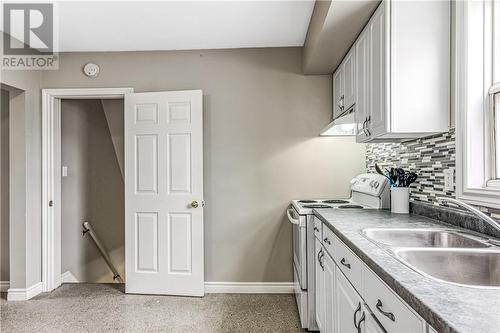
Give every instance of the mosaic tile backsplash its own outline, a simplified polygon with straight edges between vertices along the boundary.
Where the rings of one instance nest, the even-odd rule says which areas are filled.
[[[452,169],[455,176],[455,134],[453,129],[449,132],[434,136],[402,143],[376,143],[367,145],[367,157],[366,162],[368,172],[375,172],[374,166],[376,162],[381,168],[392,167],[400,167],[417,173],[419,177],[416,182],[411,185],[410,201],[416,201],[430,203],[438,205],[436,198],[446,196],[454,196],[455,191],[444,191],[444,176],[443,171],[446,169]]]

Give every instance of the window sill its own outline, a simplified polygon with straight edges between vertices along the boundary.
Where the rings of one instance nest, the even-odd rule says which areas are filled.
[[[461,200],[467,203],[477,206],[496,209],[500,209],[500,184],[499,187],[488,186],[487,188],[469,188],[462,192],[457,192],[457,199]],[[489,181],[497,183],[496,179],[495,181]]]

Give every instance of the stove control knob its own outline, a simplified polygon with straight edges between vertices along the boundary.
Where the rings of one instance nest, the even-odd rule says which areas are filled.
[[[374,188],[378,189],[377,188],[379,187],[380,183],[377,181],[375,181],[374,186]]]
[[[370,181],[369,186],[373,188],[374,186],[374,181],[372,181],[374,180]]]

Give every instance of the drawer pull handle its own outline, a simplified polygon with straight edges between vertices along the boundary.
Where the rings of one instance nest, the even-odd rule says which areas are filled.
[[[353,320],[355,328],[359,330],[359,328],[357,324],[357,321],[356,316],[357,318],[357,314],[361,309],[361,302],[358,302],[358,305],[354,313],[354,317]]]
[[[358,323],[357,330],[358,333],[361,333],[362,331],[361,327],[361,323],[365,320],[365,312],[363,312],[361,317]]]
[[[349,269],[351,269],[351,265],[348,263],[346,263],[346,259],[344,258],[342,258],[340,262],[340,263]]]
[[[314,227],[314,231],[320,232],[318,231],[320,230],[316,227]]]
[[[324,266],[322,260],[324,255],[323,250],[324,249],[320,249],[320,251],[318,253],[318,261],[320,266],[323,271],[324,271]]]
[[[327,238],[325,238],[324,241],[326,243],[329,245],[331,245],[331,241]]]
[[[390,319],[391,321],[395,322],[395,317],[393,313],[382,310],[382,306],[383,306],[382,302],[379,298],[376,304],[376,307],[379,312]]]
[[[321,251],[320,264],[323,271],[324,271],[324,252],[322,249]]]

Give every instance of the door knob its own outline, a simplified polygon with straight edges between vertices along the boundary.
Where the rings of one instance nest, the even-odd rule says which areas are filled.
[[[193,208],[197,208],[199,205],[197,201],[193,201],[192,203],[191,201],[191,207]]]

